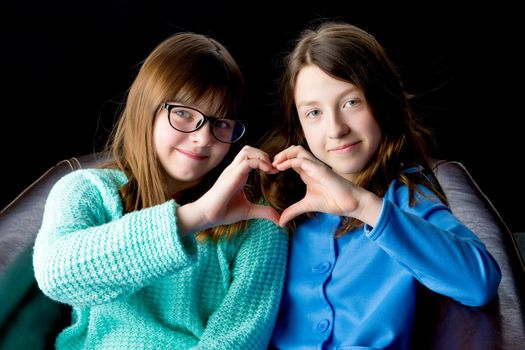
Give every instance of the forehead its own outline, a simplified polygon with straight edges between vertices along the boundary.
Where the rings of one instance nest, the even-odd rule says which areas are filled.
[[[345,94],[353,92],[360,91],[356,86],[349,82],[334,78],[326,73],[318,67],[314,65],[307,65],[298,72],[295,82],[294,97],[297,105],[305,104],[333,99]]]
[[[226,114],[226,110],[229,109],[223,94],[218,93],[212,89],[198,93],[189,89],[182,88],[170,99],[174,102],[196,109],[207,115],[223,117],[223,114]]]

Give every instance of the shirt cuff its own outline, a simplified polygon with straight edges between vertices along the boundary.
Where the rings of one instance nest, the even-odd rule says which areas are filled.
[[[374,241],[381,235],[387,224],[388,220],[390,216],[389,214],[392,206],[391,202],[384,198],[382,200],[382,209],[376,226],[374,227],[367,224],[364,225],[364,232],[368,238]]]

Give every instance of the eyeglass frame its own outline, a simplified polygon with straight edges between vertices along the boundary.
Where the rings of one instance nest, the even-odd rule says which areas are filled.
[[[216,140],[223,143],[232,144],[240,140],[244,135],[246,131],[248,123],[236,119],[220,118],[206,115],[198,109],[184,105],[172,104],[165,102],[160,106],[168,111],[167,116],[169,125],[174,129],[180,132],[185,133],[191,133],[196,131],[200,129],[209,121],[211,125],[211,133]],[[203,116],[203,122],[199,125],[192,131],[185,131],[178,129],[174,126],[172,124],[170,116],[172,109],[177,107],[186,108],[197,112]],[[215,135],[213,125],[217,121],[222,119],[227,119],[239,124],[243,126],[243,130],[239,137],[235,140],[230,142],[221,140]]]

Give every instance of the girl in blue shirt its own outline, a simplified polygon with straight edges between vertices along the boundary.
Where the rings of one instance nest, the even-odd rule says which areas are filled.
[[[361,29],[345,23],[323,23],[318,28],[304,31],[287,58],[281,88],[283,120],[261,148],[271,156],[279,174],[262,174],[262,187],[267,199],[281,214],[280,224],[291,228],[292,238],[284,293],[271,343],[277,349],[409,349],[416,301],[416,291],[420,285],[470,306],[484,305],[496,295],[501,276],[500,268],[478,237],[451,213],[442,189],[433,177],[427,151],[428,132],[417,122],[394,66],[374,37]]]

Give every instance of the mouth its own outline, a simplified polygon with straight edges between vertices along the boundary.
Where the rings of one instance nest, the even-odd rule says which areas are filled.
[[[176,150],[181,154],[193,160],[201,161],[207,159],[208,157],[209,156],[199,153],[198,153],[187,151],[180,149],[177,148]]]
[[[339,146],[329,149],[329,152],[338,153],[343,153],[348,152],[355,148],[360,142],[361,141],[356,141],[358,142],[344,144],[344,145]]]

